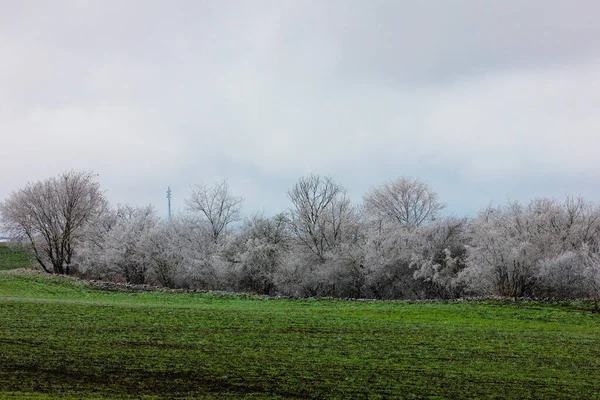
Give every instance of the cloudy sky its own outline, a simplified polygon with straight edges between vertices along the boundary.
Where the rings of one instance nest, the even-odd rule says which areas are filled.
[[[233,191],[246,197],[246,213],[263,210],[270,215],[289,206],[285,193],[300,176],[311,173],[330,175],[345,187],[357,202],[368,188],[399,176],[417,177],[427,181],[447,204],[448,214],[470,215],[488,204],[540,196],[562,198],[568,194],[580,194],[593,201],[600,201],[600,4],[597,0],[565,1],[365,1],[252,0],[244,1],[22,1],[0,0],[0,200],[25,184],[71,169],[94,170],[112,203],[154,204],[162,215],[166,214],[166,186],[172,186],[175,210],[180,210],[192,184],[227,178]]]

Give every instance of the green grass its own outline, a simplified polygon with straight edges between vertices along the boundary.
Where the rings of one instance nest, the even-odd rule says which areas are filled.
[[[6,270],[20,268],[27,268],[31,267],[32,263],[30,254],[27,251],[20,247],[14,246],[9,245],[4,243],[0,243],[0,270]]]
[[[101,292],[75,279],[0,271],[0,398],[203,398],[418,398],[575,399],[600,398],[600,314],[589,311],[591,305],[583,302],[545,304],[532,302],[364,302],[333,300],[288,300],[214,293],[197,294],[152,292],[138,293]]]

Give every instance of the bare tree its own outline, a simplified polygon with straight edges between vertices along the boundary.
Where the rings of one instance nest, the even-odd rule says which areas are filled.
[[[95,174],[91,172],[75,171],[68,171],[56,177],[28,184],[25,188],[12,193],[9,198],[0,204],[0,220],[6,229],[14,235],[24,235],[30,241],[34,256],[44,271],[51,273],[68,274],[75,248],[77,238],[82,228],[99,214],[104,208],[106,203]]]
[[[412,228],[417,227],[428,221],[433,220],[445,205],[439,201],[437,193],[432,190],[427,184],[417,179],[405,178],[398,178],[368,191],[364,198],[365,207],[367,211],[378,218],[382,221],[388,221]]]
[[[194,186],[190,198],[186,200],[186,204],[190,212],[197,214],[209,224],[210,235],[216,243],[227,227],[233,223],[239,221],[241,217],[240,211],[243,202],[243,198],[234,196],[230,193],[227,181],[223,180],[212,183],[212,185],[199,184]]]
[[[352,230],[356,223],[356,214],[343,188],[337,184],[329,177],[323,177],[316,175],[301,178],[287,194],[293,204],[290,214],[290,222],[291,230],[296,241],[323,261],[325,251],[331,250],[352,234]]]

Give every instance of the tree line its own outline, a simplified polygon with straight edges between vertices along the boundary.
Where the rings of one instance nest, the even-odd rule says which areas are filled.
[[[397,299],[447,299],[468,296],[492,296],[572,298],[600,296],[600,207],[579,197],[568,197],[563,201],[539,197],[526,204],[514,201],[498,206],[489,206],[470,219],[443,216],[444,205],[431,187],[417,179],[402,177],[374,187],[365,194],[361,204],[353,204],[342,186],[329,177],[311,175],[300,178],[288,191],[290,208],[274,216],[257,215],[242,217],[243,197],[233,194],[225,181],[196,185],[186,202],[186,210],[169,221],[158,218],[155,208],[108,204],[94,173],[81,171],[68,171],[56,177],[28,184],[0,203],[0,220],[4,230],[25,243],[40,267],[46,272],[60,274],[77,274],[88,278],[171,287],[222,290],[302,297],[325,296],[350,298]]]

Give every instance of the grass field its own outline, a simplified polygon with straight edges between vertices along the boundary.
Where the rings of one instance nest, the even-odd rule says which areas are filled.
[[[32,263],[30,254],[23,249],[18,247],[10,246],[5,243],[0,243],[0,270],[6,270],[18,268],[25,268],[30,267]]]
[[[103,292],[74,279],[10,271],[0,272],[0,398],[190,398],[195,397],[218,398],[482,398],[515,399],[600,398],[600,314],[587,310],[592,306],[583,302],[556,304],[497,302],[367,302],[332,300],[289,300],[211,293],[198,294],[151,292]]]

